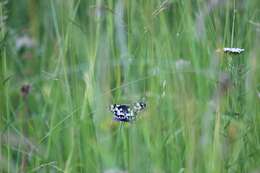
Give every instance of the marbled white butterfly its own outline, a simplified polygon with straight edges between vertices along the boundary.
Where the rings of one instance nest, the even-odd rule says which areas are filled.
[[[146,107],[146,103],[144,102],[137,102],[131,105],[121,104],[114,104],[110,106],[110,110],[114,115],[113,119],[117,121],[128,122],[134,121],[136,118],[137,114],[141,111]]]

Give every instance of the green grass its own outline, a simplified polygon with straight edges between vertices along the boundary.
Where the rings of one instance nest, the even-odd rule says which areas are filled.
[[[192,1],[170,0],[166,3],[158,1],[105,1],[83,0],[47,0],[37,1],[33,0],[7,1],[1,0],[0,5],[0,99],[0,172],[83,172],[100,172],[117,171],[157,173],[171,172],[182,173],[196,172],[201,173],[254,173],[260,171],[260,101],[259,94],[260,69],[258,68],[260,52],[260,0],[233,0],[214,3],[201,0]],[[111,103],[131,103],[145,98],[148,107],[134,123],[123,123],[112,121],[113,115],[108,108]],[[243,47],[246,51],[238,55],[226,54],[220,51],[224,47]],[[22,50],[15,47],[17,43],[23,34],[34,41]],[[21,93],[21,87],[27,84],[31,86],[29,93]],[[185,60],[184,65],[180,65],[180,59]]]

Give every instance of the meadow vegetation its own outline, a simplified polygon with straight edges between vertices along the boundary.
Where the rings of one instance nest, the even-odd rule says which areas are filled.
[[[260,173],[260,71],[258,67],[260,52],[260,0],[151,0],[147,1],[125,0],[106,1],[96,0],[0,0],[0,172],[7,173],[60,172],[73,173],[77,172],[134,173]],[[139,114],[136,121],[129,123],[113,121],[113,115],[109,110],[110,104],[119,103],[129,104],[145,99],[147,108]],[[242,48],[246,50],[236,54],[222,51],[226,48]]]

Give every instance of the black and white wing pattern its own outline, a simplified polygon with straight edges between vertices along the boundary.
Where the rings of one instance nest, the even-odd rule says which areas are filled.
[[[245,51],[245,49],[239,48],[223,48],[224,52],[226,53],[235,54],[239,54]]]
[[[146,104],[145,102],[137,102],[133,104],[133,110],[136,114],[137,113],[143,110],[144,108],[145,110]]]
[[[129,105],[121,104],[114,104],[110,106],[110,111],[113,112],[114,116],[114,118],[113,119],[117,121],[127,122],[132,121],[135,117],[134,113],[130,106]]]
[[[137,102],[132,105],[122,104],[114,104],[110,106],[110,110],[114,115],[113,119],[116,121],[126,122],[130,122],[135,120],[138,113],[143,110],[146,106],[147,105],[143,102]]]

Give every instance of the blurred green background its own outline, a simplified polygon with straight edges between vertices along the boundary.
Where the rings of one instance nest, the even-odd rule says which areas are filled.
[[[147,1],[125,0],[104,1],[100,0],[0,0],[0,135],[0,172],[31,172],[54,172],[151,173],[225,173],[260,173],[260,87],[259,65],[260,48],[260,0],[194,0],[190,1],[176,0],[155,0]],[[109,104],[120,103],[130,104],[144,99],[147,104],[146,110],[140,113],[137,120],[131,123],[122,123],[113,121],[113,115],[109,110]],[[246,49],[240,54],[223,53],[223,47],[236,47]]]

